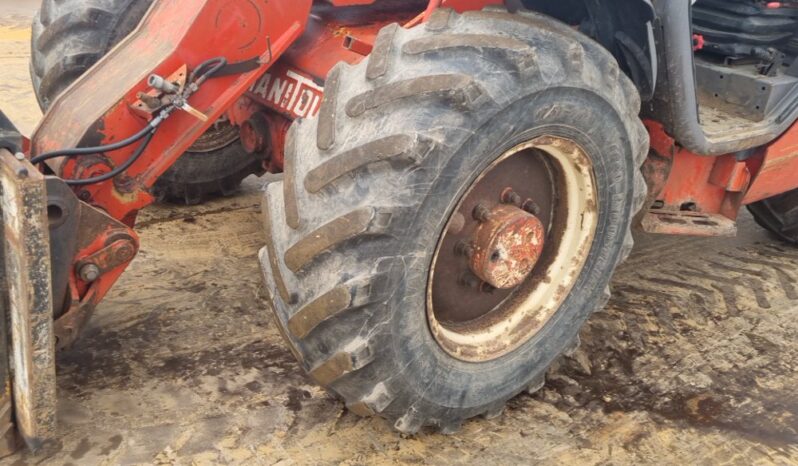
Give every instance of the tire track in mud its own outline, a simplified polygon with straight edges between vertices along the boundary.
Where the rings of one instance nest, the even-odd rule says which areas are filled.
[[[687,241],[688,257],[676,247],[670,251],[660,247],[656,254],[646,250],[620,269],[613,281],[614,296],[605,311],[593,317],[582,332],[583,347],[574,356],[563,358],[559,367],[550,372],[547,388],[541,396],[570,414],[585,406],[599,405],[606,413],[644,411],[663,423],[686,424],[694,428],[722,430],[770,447],[789,456],[798,454],[798,396],[794,389],[798,382],[798,351],[793,344],[798,338],[798,250],[780,243],[756,243],[733,247],[701,240]]]
[[[302,459],[305,449],[323,448],[337,461],[355,454],[372,462],[401,457],[414,446],[423,458],[450,459],[464,440],[468,451],[481,444],[478,454],[502,464],[536,456],[557,462],[670,463],[686,458],[716,462],[730,454],[746,465],[762,459],[789,463],[795,456],[797,397],[791,388],[798,385],[797,310],[798,253],[779,244],[706,240],[654,241],[655,254],[643,240],[613,281],[614,296],[605,312],[595,314],[582,333],[583,347],[550,373],[546,387],[538,395],[521,395],[508,404],[508,414],[494,420],[472,420],[457,437],[427,435],[401,441],[379,420],[363,420],[345,411],[343,405],[307,381],[264,312],[257,264],[247,251],[257,247],[257,215],[228,201],[187,211],[197,220],[156,222],[142,232],[144,251],[94,318],[92,327],[70,352],[61,355],[59,381],[62,396],[73,410],[91,413],[91,424],[73,424],[67,414],[63,456],[83,438],[96,435],[97,425],[117,434],[121,422],[135,427],[121,435],[153,450],[193,431],[189,446],[174,449],[184,460],[197,451],[226,436],[248,445],[266,442],[265,451]],[[142,406],[118,416],[119,399]],[[172,208],[153,209],[151,218],[173,218]],[[257,427],[249,441],[235,429]],[[223,204],[233,208],[229,212],[200,215],[207,210],[214,211]],[[172,434],[152,434],[151,424]],[[205,247],[190,258],[185,251]],[[125,451],[146,456],[149,450]],[[221,236],[228,244],[213,246]],[[269,437],[275,428],[281,436]],[[373,441],[382,446],[374,452]]]

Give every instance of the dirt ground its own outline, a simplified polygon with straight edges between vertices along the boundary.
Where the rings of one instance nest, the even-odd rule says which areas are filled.
[[[155,206],[146,210],[140,221],[142,252],[95,315],[82,340],[58,357],[59,420],[61,435],[57,446],[37,455],[23,453],[7,459],[2,464],[486,464],[798,464],[798,264],[798,251],[767,236],[745,214],[736,239],[693,239],[640,236],[633,255],[613,279],[614,296],[606,310],[593,316],[582,333],[582,348],[550,371],[545,388],[535,395],[518,395],[499,418],[470,420],[457,434],[446,436],[428,431],[407,439],[398,435],[381,419],[361,419],[307,379],[282,342],[265,300],[256,254],[263,241],[258,212],[262,180],[249,179],[239,195],[198,207]],[[0,106],[28,134],[40,116],[27,79],[29,24],[35,1],[0,0]]]

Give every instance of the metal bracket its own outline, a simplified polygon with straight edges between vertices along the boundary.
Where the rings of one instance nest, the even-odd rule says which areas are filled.
[[[114,240],[110,244],[96,252],[82,259],[76,266],[78,274],[85,282],[92,282],[98,278],[103,274],[117,267],[130,261],[136,255],[137,247],[132,237],[122,233],[119,238]],[[87,269],[92,269],[93,273],[89,274]],[[85,275],[94,275],[93,277]]]

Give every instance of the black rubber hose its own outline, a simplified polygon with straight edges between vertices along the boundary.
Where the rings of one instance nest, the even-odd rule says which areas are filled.
[[[118,175],[126,170],[136,162],[143,153],[155,134],[155,128],[147,127],[150,132],[145,136],[143,141],[131,156],[121,165],[115,168],[109,172],[92,178],[71,180],[64,180],[67,185],[74,186],[79,186],[93,184],[108,180]]]
[[[29,163],[36,165],[50,159],[61,157],[72,157],[116,150],[126,147],[140,140],[157,125],[150,124],[135,134],[123,140],[110,144],[101,146],[81,148],[64,149],[41,154],[31,159]],[[206,60],[196,67],[189,81],[198,85],[213,75],[226,65],[227,61],[224,57],[217,57]],[[206,71],[204,68],[211,67]],[[171,113],[172,108],[167,111]]]
[[[200,84],[217,72],[227,64],[226,58],[222,57],[215,57],[207,60],[198,65],[192,73],[189,80],[189,83]],[[205,68],[210,66],[210,68],[206,72]]]
[[[67,185],[76,186],[93,184],[110,179],[125,171],[141,156],[154,135],[159,124],[174,110],[174,105],[163,112],[157,119],[135,134],[121,141],[101,146],[58,150],[38,155],[30,160],[31,164],[36,165],[50,159],[61,157],[73,157],[117,150],[128,146],[144,138],[144,140],[131,157],[118,167],[107,173],[92,178],[75,180],[64,180]],[[228,63],[225,57],[216,57],[207,60],[198,65],[192,73],[189,82],[197,86],[215,74]],[[187,98],[189,94],[185,94],[183,98]]]
[[[37,156],[31,159],[30,163],[36,165],[49,159],[66,156],[71,157],[83,155],[88,155],[103,152],[111,151],[126,147],[140,140],[153,130],[152,126],[148,125],[137,133],[123,140],[110,144],[94,147],[64,149],[45,153]]]

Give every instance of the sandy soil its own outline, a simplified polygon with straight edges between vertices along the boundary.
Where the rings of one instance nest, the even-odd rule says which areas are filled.
[[[41,116],[41,112],[33,95],[28,71],[30,51],[30,27],[32,10],[37,8],[37,3],[30,0],[0,0],[0,108],[15,124],[23,134],[30,135]]]
[[[448,436],[427,432],[408,438],[397,435],[383,420],[359,418],[306,378],[280,339],[264,296],[256,254],[263,241],[258,215],[261,180],[249,179],[240,195],[198,207],[155,206],[146,210],[140,224],[142,252],[98,311],[81,341],[58,357],[59,417],[61,436],[56,447],[35,455],[22,452],[2,464],[510,464],[798,464],[798,280],[798,251],[769,238],[745,215],[737,239],[640,238],[632,256],[613,279],[614,296],[606,310],[593,316],[582,333],[582,348],[550,371],[545,388],[535,395],[521,395],[510,402],[502,417],[468,421],[459,433]],[[26,133],[33,128],[39,114],[27,78],[29,4],[0,0],[0,104]]]

